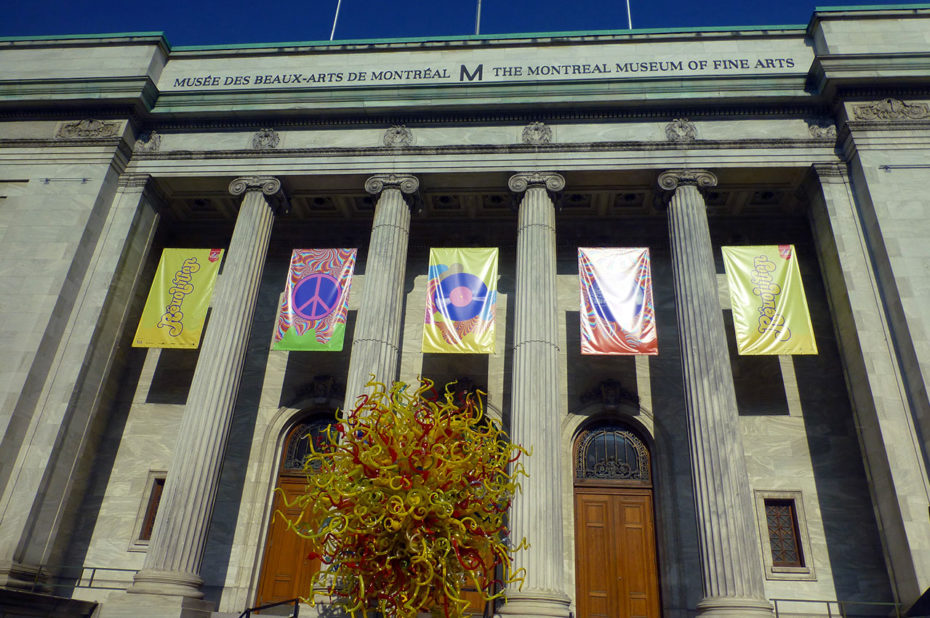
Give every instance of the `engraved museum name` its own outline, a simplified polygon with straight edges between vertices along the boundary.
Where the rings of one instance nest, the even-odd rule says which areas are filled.
[[[336,70],[305,72],[265,72],[202,74],[174,77],[170,82],[170,87],[177,89],[264,87],[310,87],[322,84],[339,84],[346,85],[396,83],[460,83],[547,80],[571,78],[594,79],[621,79],[645,74],[654,75],[720,75],[730,73],[761,73],[785,71],[800,68],[793,57],[739,57],[735,58],[692,58],[649,60],[626,60],[595,63],[499,65],[479,63],[414,68],[378,68],[349,71]]]

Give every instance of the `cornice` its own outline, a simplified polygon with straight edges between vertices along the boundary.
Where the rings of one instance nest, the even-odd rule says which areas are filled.
[[[81,47],[157,45],[166,56],[171,50],[163,32],[141,32],[139,33],[123,33],[88,35],[69,35],[65,36],[55,35],[35,37],[0,37],[0,49]]]
[[[82,148],[93,147],[103,147],[112,148],[119,147],[122,141],[122,137],[118,136],[113,137],[97,138],[65,139],[28,139],[0,138],[0,148],[71,148],[78,147]]]
[[[133,156],[134,160],[200,160],[266,158],[286,158],[316,156],[333,156],[337,157],[419,155],[490,154],[607,152],[616,151],[673,151],[742,149],[748,150],[789,148],[794,149],[826,148],[833,149],[836,141],[833,137],[806,139],[756,139],[720,141],[700,140],[689,142],[640,142],[636,141],[533,144],[417,146],[386,148],[382,146],[346,148],[296,148],[259,151],[248,149],[205,151],[136,152]]]
[[[930,51],[919,53],[903,53],[828,55],[817,56],[812,63],[809,75],[809,83],[811,91],[832,98],[842,91],[859,88],[870,90],[930,87]]]
[[[822,21],[831,21],[875,19],[886,19],[890,17],[897,19],[926,18],[930,11],[930,5],[914,4],[906,6],[889,6],[885,8],[874,6],[868,6],[854,7],[850,6],[824,7],[817,7],[806,29],[807,36],[812,36]]]
[[[268,113],[256,120],[241,118],[199,118],[193,119],[165,118],[155,114],[146,119],[145,126],[164,132],[175,130],[257,129],[272,123],[280,132],[291,127],[305,129],[309,127],[322,128],[343,128],[349,126],[376,126],[380,128],[395,125],[403,125],[413,129],[419,126],[452,125],[465,125],[481,123],[512,123],[524,125],[530,122],[541,121],[551,124],[570,122],[642,120],[670,121],[683,116],[695,120],[772,117],[804,117],[829,115],[829,106],[816,104],[771,106],[729,105],[712,106],[695,104],[694,106],[658,106],[654,108],[633,107],[626,109],[614,106],[583,110],[542,110],[535,108],[531,110],[439,112],[432,113],[416,112],[358,116],[350,114],[340,115],[291,116]]]
[[[697,40],[701,41],[735,39],[740,41],[757,38],[805,38],[804,25],[774,25],[753,27],[713,27],[646,29],[581,32],[555,32],[485,35],[457,37],[426,37],[407,39],[384,39],[341,41],[314,41],[235,45],[193,46],[177,46],[171,52],[171,58],[206,58],[306,54],[342,54],[358,52],[429,49],[493,48],[557,45],[576,45],[657,41],[664,42]]]

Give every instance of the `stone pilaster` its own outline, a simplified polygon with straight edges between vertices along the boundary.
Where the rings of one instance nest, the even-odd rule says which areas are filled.
[[[226,442],[231,422],[274,216],[268,197],[277,197],[281,189],[280,181],[270,177],[246,177],[234,180],[229,188],[233,195],[244,195],[226,258],[226,262],[213,299],[211,319],[205,334],[179,431],[179,437],[169,469],[164,492],[143,569],[139,571],[129,592],[202,598],[200,568],[213,510]]]
[[[698,606],[699,616],[757,617],[772,616],[772,609],[765,597],[762,564],[751,495],[742,443],[736,399],[721,309],[718,298],[716,272],[705,203],[699,188],[715,186],[718,179],[708,171],[672,170],[659,175],[659,187],[671,193],[668,215],[686,407],[703,581],[704,597]]]
[[[46,360],[35,359],[37,366],[47,361],[41,380],[36,381],[12,409],[5,409],[7,425],[0,419],[0,588],[32,588],[35,583],[41,584],[62,560],[60,552],[67,543],[65,532],[75,514],[68,504],[83,489],[81,482],[98,446],[95,428],[110,405],[106,384],[114,366],[122,364],[125,354],[119,343],[130,314],[138,278],[158,222],[147,174],[124,174],[112,177],[118,187],[111,203],[101,197],[82,226],[81,239],[71,266],[74,279],[57,294],[62,324],[60,330],[47,330],[45,335],[60,343],[39,355],[49,354]]]
[[[507,593],[508,600],[501,613],[510,616],[530,617],[547,616],[568,617],[570,601],[564,591],[563,525],[560,474],[561,467],[558,320],[556,305],[556,260],[555,207],[548,191],[561,191],[565,184],[564,177],[554,173],[525,173],[512,176],[508,184],[512,191],[523,194],[518,213],[518,222],[511,428],[511,439],[532,451],[534,455],[523,460],[529,476],[521,479],[522,491],[515,496],[510,515],[511,537],[516,544],[525,536],[530,548],[515,555],[514,568],[527,570],[521,591],[514,586]]]
[[[398,371],[400,334],[404,304],[403,291],[411,212],[404,196],[415,194],[419,187],[419,180],[412,175],[380,174],[369,177],[364,186],[368,193],[379,196],[376,205],[364,275],[363,296],[357,316],[346,388],[345,409],[355,408],[356,398],[365,391],[365,386],[374,374],[376,380],[388,384],[397,379]]]

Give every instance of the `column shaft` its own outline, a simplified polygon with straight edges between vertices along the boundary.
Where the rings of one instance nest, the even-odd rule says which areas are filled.
[[[276,193],[280,186],[276,179],[249,179],[245,193],[230,243],[223,273],[214,296],[210,320],[202,345],[179,431],[179,438],[169,469],[164,492],[143,569],[136,576],[131,592],[200,597],[200,569],[217,490],[227,438],[231,422],[274,216],[262,190],[269,194]],[[231,188],[236,193],[235,180]]]
[[[526,568],[522,591],[514,587],[508,592],[508,602],[502,614],[524,616],[568,616],[569,599],[564,592],[564,575],[562,499],[559,489],[561,466],[558,321],[556,291],[555,207],[547,192],[547,186],[556,191],[564,187],[564,178],[555,174],[518,174],[511,179],[511,189],[526,191],[519,208],[515,300],[515,323],[511,423],[511,439],[532,451],[533,455],[523,461],[530,477],[521,479],[522,491],[515,496],[510,515],[511,537],[516,544],[525,536],[530,548],[515,555],[514,569]]]
[[[404,302],[403,293],[411,211],[403,195],[413,193],[418,189],[418,181],[411,176],[377,175],[366,181],[366,189],[371,193],[380,193],[376,206],[366,263],[363,297],[357,316],[346,388],[345,409],[354,409],[357,397],[365,391],[365,386],[373,373],[376,380],[389,384],[398,378],[399,348]]]
[[[765,597],[761,558],[742,443],[737,405],[721,309],[717,293],[717,278],[705,204],[696,185],[712,186],[717,180],[707,172],[667,172],[660,177],[660,186],[674,189],[668,213],[675,289],[694,489],[705,598],[698,606],[702,616],[764,616],[773,613]],[[675,179],[670,188],[668,184],[670,176]]]

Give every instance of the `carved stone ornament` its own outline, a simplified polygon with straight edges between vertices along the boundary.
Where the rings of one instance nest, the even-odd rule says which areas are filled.
[[[399,174],[377,174],[368,178],[365,183],[365,191],[373,195],[377,195],[387,188],[395,188],[408,195],[413,194],[419,189],[419,181],[415,176]]]
[[[411,130],[403,125],[394,125],[387,129],[383,137],[383,145],[390,148],[399,148],[413,146],[416,140]]]
[[[268,150],[277,148],[280,142],[280,136],[274,129],[266,128],[255,133],[252,138],[251,143],[251,148],[254,150]]]
[[[854,106],[854,117],[859,120],[912,120],[927,119],[930,115],[930,109],[926,103],[916,103],[910,104],[898,99],[888,98],[869,104],[859,104]]]
[[[824,119],[809,119],[806,121],[808,125],[810,135],[814,138],[835,139],[837,136],[837,132],[836,127],[832,119],[822,118]]]
[[[551,192],[558,192],[564,189],[565,185],[565,180],[563,176],[557,173],[551,172],[530,172],[528,173],[519,173],[511,176],[508,182],[508,186],[510,190],[516,193],[520,193],[524,192],[531,187],[543,187]]]
[[[617,407],[624,402],[638,406],[640,402],[639,396],[635,393],[624,388],[620,381],[613,379],[608,379],[601,382],[596,386],[590,390],[582,394],[581,399],[583,403],[598,403],[607,408],[612,409]]]
[[[717,186],[717,178],[713,173],[703,170],[669,170],[660,174],[658,178],[658,184],[660,188],[666,191],[672,192],[680,186],[685,186],[689,185],[701,188],[707,188]]]
[[[155,130],[150,132],[141,134],[134,145],[134,151],[142,153],[149,152],[156,152],[160,149],[161,137]]]
[[[342,385],[336,381],[334,377],[329,375],[318,375],[298,389],[296,401],[310,399],[318,402],[322,402],[336,398],[341,398],[344,394],[344,389]]]
[[[64,123],[59,127],[56,137],[60,139],[81,139],[115,137],[121,125],[119,121],[102,121],[90,119]]]
[[[543,122],[532,122],[523,129],[522,136],[522,143],[530,145],[538,145],[551,143],[552,137],[552,129]]]
[[[689,120],[683,118],[679,118],[673,120],[665,126],[665,130],[666,136],[669,141],[676,142],[693,142],[696,138],[696,126]]]
[[[281,192],[281,181],[275,177],[261,176],[238,177],[229,184],[229,192],[236,197],[250,191],[260,191],[268,196],[273,196]]]

